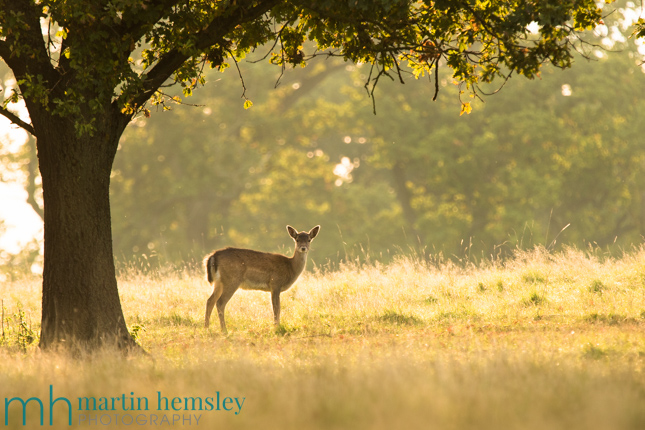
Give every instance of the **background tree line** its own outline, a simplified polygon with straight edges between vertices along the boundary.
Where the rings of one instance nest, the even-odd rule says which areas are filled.
[[[240,63],[241,75],[211,71],[206,74],[207,85],[181,106],[174,106],[171,114],[161,112],[139,117],[124,133],[110,179],[115,258],[123,264],[150,265],[196,261],[213,248],[231,245],[278,251],[290,244],[283,227],[289,223],[303,230],[319,223],[324,227],[311,257],[318,264],[356,258],[388,259],[401,252],[444,255],[457,258],[502,255],[518,246],[571,244],[576,246],[625,247],[641,242],[645,227],[645,150],[640,117],[645,81],[635,50],[599,54],[594,62],[578,58],[575,68],[563,71],[546,67],[537,81],[511,79],[497,96],[473,101],[475,108],[471,114],[460,116],[459,89],[448,75],[443,76],[437,102],[429,103],[435,94],[433,85],[403,85],[382,81],[375,93],[375,110],[364,89],[368,69],[337,59],[322,60],[284,74],[276,66],[248,61]],[[30,203],[41,213],[34,144],[32,139],[16,154],[3,153],[3,165],[22,171]],[[26,268],[38,255],[33,245],[12,261]],[[241,97],[245,87],[255,106],[245,111]]]
[[[446,75],[437,102],[429,103],[435,93],[432,85],[403,85],[385,82],[376,90],[376,116],[372,112],[372,100],[364,96],[365,68],[329,60],[281,77],[277,90],[271,90],[279,75],[270,65],[243,63],[241,72],[255,107],[245,112],[239,99],[242,89],[235,74],[209,73],[210,82],[191,102],[201,106],[176,106],[172,115],[162,114],[140,119],[125,134],[113,173],[112,194],[115,254],[126,261],[141,253],[175,263],[199,257],[212,248],[231,245],[277,250],[289,243],[283,226],[289,223],[303,230],[320,222],[324,230],[312,256],[317,263],[366,256],[385,260],[397,252],[441,253],[458,257],[501,254],[517,246],[570,244],[627,247],[643,240],[645,215],[645,151],[640,117],[645,81],[634,53],[623,50],[563,71],[546,68],[537,83],[512,78],[501,93],[485,99],[470,115],[459,116],[458,89]]]

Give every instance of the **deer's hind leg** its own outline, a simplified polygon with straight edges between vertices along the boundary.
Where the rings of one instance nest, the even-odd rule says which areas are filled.
[[[226,305],[230,299],[237,290],[241,284],[241,280],[234,282],[227,282],[226,288],[222,288],[222,292],[216,302],[218,314],[222,331],[226,335],[227,331],[224,315],[224,312]]]
[[[223,286],[222,282],[218,279],[213,282],[214,288],[213,294],[208,298],[206,306],[205,320],[204,327],[208,329],[211,314],[214,307],[216,303],[221,296],[223,291]]]

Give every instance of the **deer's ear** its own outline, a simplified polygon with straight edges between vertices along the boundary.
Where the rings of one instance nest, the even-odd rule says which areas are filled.
[[[320,225],[318,225],[316,226],[310,230],[309,235],[310,235],[310,239],[314,239],[317,235],[320,229]]]
[[[294,239],[296,239],[298,234],[297,230],[296,230],[292,227],[288,225],[287,226],[287,230],[290,236]]]

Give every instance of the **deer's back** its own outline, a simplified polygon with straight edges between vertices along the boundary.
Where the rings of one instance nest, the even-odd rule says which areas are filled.
[[[224,283],[230,282],[241,283],[240,287],[244,289],[253,289],[269,291],[271,285],[277,284],[281,287],[292,283],[293,273],[290,259],[283,255],[240,248],[224,248],[214,253],[220,278]]]

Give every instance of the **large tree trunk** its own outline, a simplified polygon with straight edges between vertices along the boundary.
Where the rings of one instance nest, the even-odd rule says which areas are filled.
[[[33,118],[36,131],[39,163],[42,179],[44,207],[44,256],[42,318],[40,345],[41,349],[94,349],[106,344],[115,344],[122,348],[134,345],[126,326],[118,294],[113,257],[109,195],[110,174],[119,138],[126,125],[104,118],[97,124],[94,135],[79,137],[72,123],[58,117],[49,116],[45,118]]]

